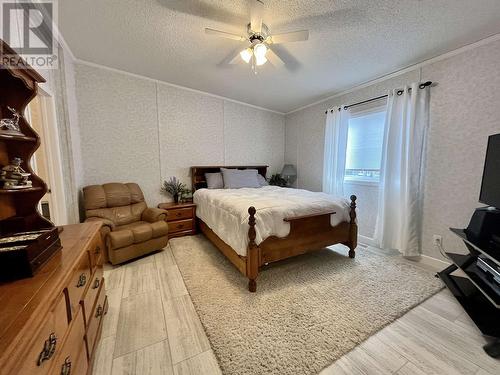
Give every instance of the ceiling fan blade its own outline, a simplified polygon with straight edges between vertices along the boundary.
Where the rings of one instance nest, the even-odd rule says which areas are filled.
[[[232,65],[234,65],[243,61],[240,56],[240,52],[249,46],[248,41],[244,41],[246,42],[239,43],[237,47],[233,50],[221,61],[217,64],[218,66],[222,68],[226,68]]]
[[[246,41],[248,37],[244,37],[239,35],[226,32],[213,29],[209,28],[205,28],[205,33],[207,34],[229,39],[241,41]]]
[[[259,0],[253,0],[251,8],[251,30],[257,33],[260,33],[262,29],[262,22],[264,6],[263,2]]]
[[[307,30],[301,30],[303,31],[298,31],[280,34],[272,35],[270,38],[270,42],[273,44],[285,43],[289,42],[304,41],[308,40],[309,36],[309,31]]]
[[[276,52],[269,48],[266,54],[266,57],[272,65],[278,68],[283,66],[285,65],[284,61],[280,58]]]
[[[240,56],[241,49],[242,48],[235,50],[232,54],[228,56],[226,60],[227,62],[227,64],[236,64],[242,61],[241,57]]]

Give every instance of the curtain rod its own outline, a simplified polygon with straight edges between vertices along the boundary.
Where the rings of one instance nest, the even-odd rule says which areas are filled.
[[[344,109],[345,110],[351,107],[360,105],[388,97],[388,94],[376,97],[370,99],[347,105],[343,107]],[[432,84],[432,81],[428,81],[419,85],[419,88],[422,89]],[[399,89],[396,91],[397,95],[401,95],[404,91],[404,89]],[[329,113],[326,109],[325,114]],[[339,112],[341,108],[342,107],[338,107]],[[407,90],[411,91],[411,87]],[[333,109],[331,109],[331,112],[333,112]]]

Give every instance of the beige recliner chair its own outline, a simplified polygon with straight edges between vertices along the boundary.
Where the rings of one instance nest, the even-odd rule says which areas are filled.
[[[148,208],[144,200],[143,194],[139,186],[134,183],[109,183],[102,185],[94,185],[85,187],[83,191],[86,214],[86,221],[99,221],[103,223],[102,233],[108,260],[113,264],[118,264],[129,260],[161,249],[167,245],[168,239],[168,226],[165,221],[166,211],[156,208]]]

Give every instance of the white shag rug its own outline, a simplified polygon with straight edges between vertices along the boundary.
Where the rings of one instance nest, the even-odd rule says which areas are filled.
[[[355,259],[350,259],[344,254],[328,249],[321,250],[270,265],[261,271],[257,280],[257,293],[248,293],[247,280],[203,235],[171,239],[170,244],[176,261],[216,356],[224,374],[278,374],[282,375],[316,374],[379,330],[442,288],[442,283],[430,273],[411,264],[398,256],[379,255],[372,250],[366,250],[358,247]]]

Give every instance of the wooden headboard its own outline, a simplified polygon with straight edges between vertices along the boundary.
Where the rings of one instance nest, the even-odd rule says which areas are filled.
[[[193,191],[199,189],[208,187],[206,184],[205,173],[213,173],[220,172],[220,168],[235,169],[243,170],[246,169],[256,169],[260,175],[262,175],[265,179],[266,175],[268,166],[192,166],[191,171],[192,187]]]

